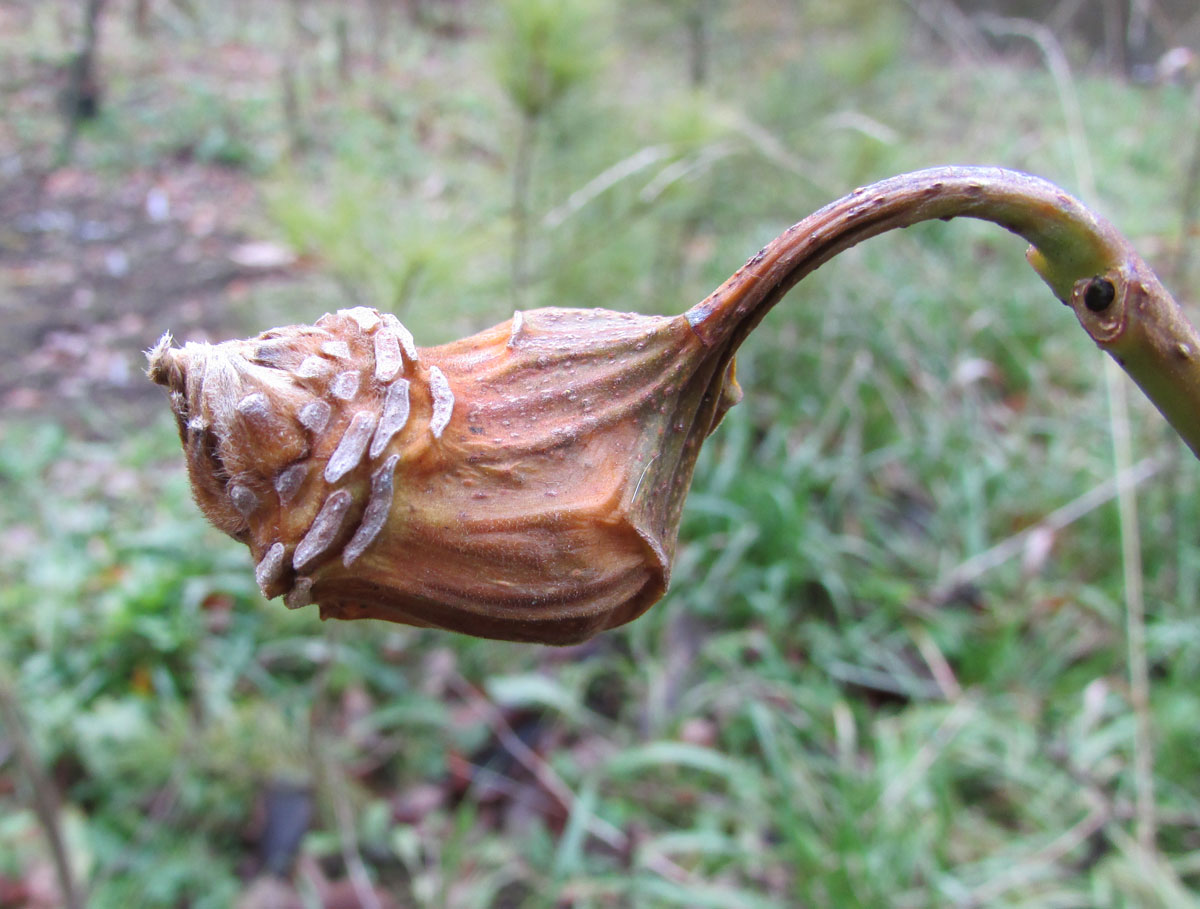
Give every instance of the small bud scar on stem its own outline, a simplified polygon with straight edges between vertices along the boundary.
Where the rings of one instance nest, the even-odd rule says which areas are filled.
[[[1097,276],[1090,281],[1084,293],[1084,303],[1088,310],[1095,313],[1103,312],[1112,304],[1116,295],[1116,290],[1112,282],[1106,278]]]

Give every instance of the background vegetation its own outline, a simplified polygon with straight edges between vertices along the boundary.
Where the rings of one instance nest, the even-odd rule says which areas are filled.
[[[181,338],[228,338],[359,302],[395,311],[426,345],[500,322],[516,306],[573,305],[674,313],[695,302],[792,221],[863,182],[934,163],[999,163],[1058,180],[1112,218],[1188,301],[1198,125],[1191,57],[1158,58],[1197,31],[1192,6],[1161,4],[1136,46],[1125,3],[1055,4],[1053,30],[968,15],[948,3],[681,0],[317,2],[145,0],[91,4],[6,0],[0,17],[0,704],[0,906],[58,906],[66,900],[46,834],[56,829],[76,884],[98,906],[1190,906],[1200,883],[1200,506],[1198,466],[1147,405],[1111,408],[1100,355],[1024,264],[1020,242],[985,224],[926,224],[852,250],[801,284],[747,344],[738,366],[746,397],[707,444],[687,510],[671,594],[637,623],[574,649],[542,649],[369,623],[333,625],[260,599],[245,549],[207,526],[191,502],[166,404],[140,377],[139,352],[169,327]],[[1128,427],[1138,524],[1118,517],[1112,436]],[[1118,16],[1118,28],[1093,32],[1093,5]],[[98,46],[83,72],[88,5]]]

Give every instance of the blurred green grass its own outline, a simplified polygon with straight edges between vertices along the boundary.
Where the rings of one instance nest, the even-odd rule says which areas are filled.
[[[336,875],[349,838],[337,806],[347,799],[361,860],[403,906],[1193,906],[1200,873],[1197,584],[1200,530],[1196,464],[1146,405],[1134,405],[1135,452],[1162,465],[1140,489],[1159,852],[1143,856],[1134,844],[1134,722],[1127,682],[1120,533],[1114,506],[1090,512],[1054,537],[1050,555],[1025,570],[1017,558],[935,605],[929,594],[956,566],[1107,481],[1113,472],[1100,356],[1024,264],[1020,242],[987,225],[923,225],[848,252],[799,286],[748,343],[737,367],[747,395],[705,447],[689,501],[671,593],[642,619],[588,647],[561,652],[385,626],[328,626],[259,598],[244,549],[209,529],[189,500],[176,438],[164,414],[108,444],[76,440],[49,422],[6,421],[0,441],[0,656],[41,756],[63,788],[65,829],[94,905],[229,906],[244,889],[255,801],[270,779],[317,783],[319,814],[302,850]],[[1033,171],[1077,190],[1073,154],[1053,81],[1040,69],[1003,62],[951,66],[916,46],[906,5],[813,5],[811,18],[764,3],[717,5],[709,86],[688,86],[675,6],[615,3],[597,8],[587,39],[603,47],[601,69],[547,113],[534,154],[527,305],[574,305],[675,313],[701,297],[786,225],[861,182],[935,163],[994,163]],[[262,234],[287,243],[313,262],[307,283],[252,294],[241,317],[253,330],[356,302],[397,311],[424,345],[441,342],[507,317],[510,172],[518,119],[495,77],[506,50],[492,12],[457,35],[395,30],[387,58],[337,80],[330,13],[309,5],[299,38],[283,4],[222,5],[165,21],[151,43],[138,43],[113,21],[107,112],[79,140],[77,166],[113,172],[190,155],[248,172],[263,188]],[[1178,240],[1179,196],[1197,113],[1183,88],[1137,85],[1082,67],[1076,73],[1099,198],[1089,199],[1161,265]],[[44,854],[13,757],[0,752],[0,874],[18,877]],[[573,795],[564,809],[509,756],[476,688],[512,719],[535,717],[537,763]],[[282,79],[223,70],[213,48],[249,49],[273,63],[303,48],[295,74],[300,123],[285,124]],[[28,110],[13,129],[29,148],[53,141],[52,111]],[[593,197],[573,197],[601,173],[647,148],[646,163]],[[431,784],[442,792],[423,813],[400,810],[406,795]],[[41,14],[30,37],[47,54],[57,39]],[[481,764],[469,785],[451,782],[461,762]]]

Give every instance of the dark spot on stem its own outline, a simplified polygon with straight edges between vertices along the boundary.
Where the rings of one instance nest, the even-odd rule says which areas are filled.
[[[1083,298],[1085,306],[1092,312],[1099,313],[1107,309],[1115,299],[1116,291],[1114,285],[1110,280],[1097,276],[1090,281],[1085,289]]]

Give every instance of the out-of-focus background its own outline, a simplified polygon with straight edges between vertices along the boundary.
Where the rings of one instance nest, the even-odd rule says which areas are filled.
[[[377,623],[333,625],[260,599],[246,549],[209,528],[189,499],[178,442],[162,393],[143,378],[141,352],[169,328],[180,339],[227,339],[358,303],[396,312],[426,345],[504,320],[515,306],[570,305],[674,313],[697,301],[792,221],[862,183],[929,164],[990,162],[1055,179],[1117,223],[1185,302],[1195,299],[1200,162],[1200,16],[1193,0],[805,0],[345,0],[0,0],[0,907],[94,906],[647,907],[1192,906],[1200,879],[1200,470],[1137,393],[1112,395],[1099,353],[1023,262],[1021,242],[986,224],[937,222],[874,240],[821,269],[772,313],[738,360],[746,397],[707,444],[687,507],[671,593],[635,624],[568,650],[489,642]],[[1119,519],[1114,481],[1123,465],[1138,516]]]

